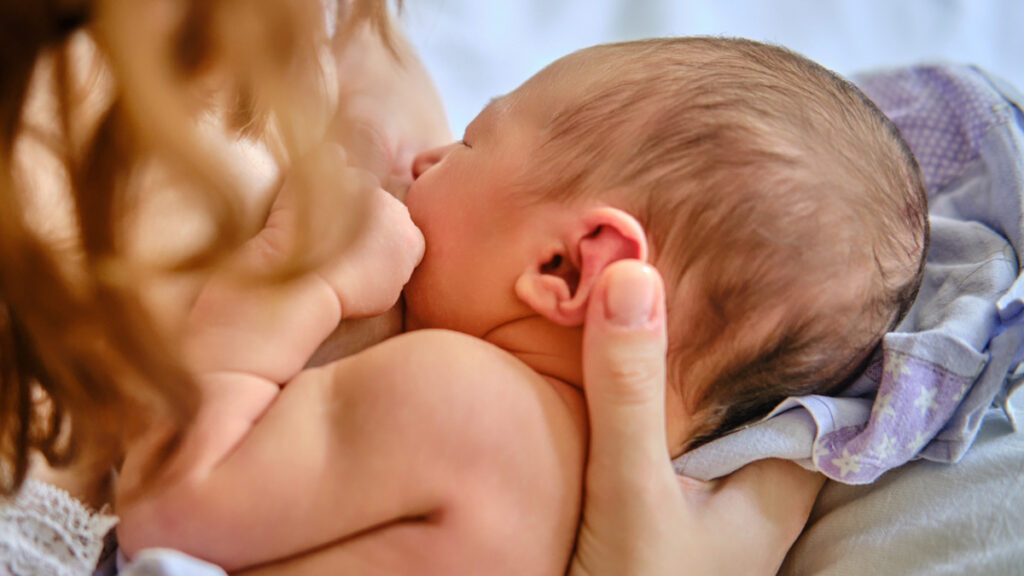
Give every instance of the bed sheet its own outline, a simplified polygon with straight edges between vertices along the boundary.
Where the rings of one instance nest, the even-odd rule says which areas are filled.
[[[888,473],[872,484],[854,486],[828,481],[816,503],[807,527],[789,554],[779,574],[787,576],[805,575],[860,576],[870,574],[929,575],[1003,575],[1024,574],[1024,432],[1014,432],[1006,415],[997,409],[987,414],[974,445],[956,466],[919,460]],[[1018,420],[1024,417],[1024,407],[1011,406]]]

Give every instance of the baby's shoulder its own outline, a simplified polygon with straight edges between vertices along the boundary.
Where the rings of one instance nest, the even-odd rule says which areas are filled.
[[[391,393],[409,403],[424,395],[429,399],[444,398],[451,408],[484,409],[508,403],[529,409],[531,404],[555,402],[562,396],[549,381],[510,353],[484,340],[450,330],[419,330],[397,336],[345,360],[351,366],[339,366],[347,374],[357,373],[359,381],[371,380],[378,393]],[[347,379],[339,374],[338,380]]]
[[[482,339],[454,331],[438,329],[428,329],[408,332],[390,339],[367,351],[368,360],[374,361],[376,356],[397,368],[402,368],[412,377],[422,377],[429,373],[437,373],[452,377],[462,377],[479,378],[484,375],[496,378],[508,378],[543,381],[542,377],[522,362],[504,350]]]
[[[568,453],[579,454],[585,451],[586,425],[585,407],[581,396],[566,385],[550,381],[511,354],[481,339],[448,330],[421,330],[400,335],[333,364],[315,370],[328,370],[319,376],[327,388],[327,402],[356,411],[388,412],[394,418],[396,410],[409,419],[409,428],[424,431],[429,436],[490,449],[500,444],[506,449],[524,450],[535,441]],[[471,439],[466,436],[467,429],[475,431]],[[507,442],[510,436],[519,439],[514,443]]]
[[[460,479],[453,486],[451,518],[459,518],[457,531],[463,550],[487,551],[489,562],[510,566],[529,565],[545,565],[541,573],[553,573],[552,566],[565,567],[578,522],[587,437],[584,404],[578,392],[564,392],[569,386],[551,382],[511,354],[483,340],[459,333],[441,330],[423,330],[403,334],[367,351],[371,355],[380,354],[375,364],[388,363],[397,380],[384,385],[402,396],[392,398],[394,405],[416,414],[415,436],[430,445],[430,450],[463,463],[456,476]]]
[[[332,392],[327,404],[336,407],[336,418],[343,423],[369,423],[396,439],[392,444],[403,447],[404,461],[429,463],[414,468],[418,483],[445,487],[446,515],[462,551],[480,551],[492,563],[520,566],[526,559],[545,559],[546,574],[552,566],[565,567],[575,534],[586,449],[586,422],[582,401],[569,399],[555,385],[506,351],[480,339],[448,330],[423,330],[403,334],[336,363],[330,376]],[[430,477],[440,474],[445,477],[431,484]]]
[[[338,392],[350,398],[358,396],[364,401],[373,398],[382,405],[400,406],[426,420],[432,415],[446,419],[458,414],[459,426],[463,431],[469,426],[482,434],[523,436],[524,430],[534,426],[541,435],[552,434],[564,440],[566,449],[579,451],[586,436],[586,416],[582,396],[568,385],[552,382],[506,351],[479,338],[448,330],[419,330],[397,336],[340,362],[333,377]]]

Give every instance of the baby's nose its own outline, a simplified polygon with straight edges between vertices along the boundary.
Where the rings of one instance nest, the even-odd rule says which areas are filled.
[[[433,148],[420,153],[414,158],[412,168],[413,178],[416,179],[442,160],[458,143],[454,143],[445,146]]]

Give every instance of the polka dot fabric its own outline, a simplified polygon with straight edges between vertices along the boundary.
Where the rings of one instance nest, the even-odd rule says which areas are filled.
[[[906,68],[869,74],[857,79],[858,85],[896,124],[918,159],[929,194],[935,194],[955,180],[979,155],[980,141],[991,126],[1009,119],[1011,113],[998,93],[977,81],[979,77],[971,67],[943,65]]]
[[[995,405],[1005,408],[1022,381],[1024,350],[1024,277],[1020,264],[1024,248],[1024,94],[975,67],[953,65],[894,69],[859,77],[859,85],[896,124],[920,163],[933,210],[930,246],[921,289],[909,319],[896,331],[886,335],[875,361],[849,389],[835,397],[811,396],[787,399],[765,420],[704,445],[674,460],[677,472],[703,479],[720,477],[759,457],[793,458],[840,482],[864,485],[908,461],[921,458],[938,462],[958,462],[973,444],[981,422]]]

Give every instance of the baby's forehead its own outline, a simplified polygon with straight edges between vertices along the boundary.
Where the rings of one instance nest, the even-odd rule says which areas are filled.
[[[615,77],[614,69],[617,58],[588,49],[567,56],[555,61],[527,80],[503,99],[513,106],[529,106],[550,112],[578,104],[584,100],[588,94],[605,86]]]
[[[492,97],[479,113],[473,119],[467,127],[479,128],[490,127],[494,124],[508,117],[515,107],[515,104],[518,99],[515,91],[507,94]]]

